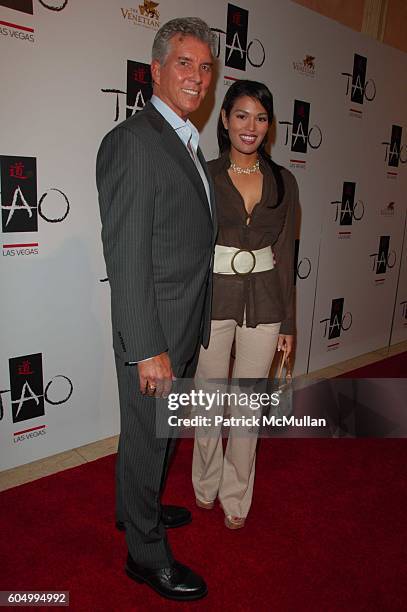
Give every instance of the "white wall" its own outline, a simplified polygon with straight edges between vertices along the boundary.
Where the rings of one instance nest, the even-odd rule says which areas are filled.
[[[3,408],[0,423],[0,469],[12,467],[118,433],[118,402],[111,341],[108,283],[100,282],[106,275],[100,239],[100,227],[94,171],[97,148],[103,135],[126,116],[127,61],[149,63],[151,45],[158,25],[180,15],[201,15],[214,29],[227,31],[227,1],[163,0],[158,6],[159,17],[144,24],[138,2],[81,0],[33,0],[33,14],[5,7],[0,0],[0,58],[3,82],[0,90],[1,180],[2,213],[0,388]],[[250,78],[266,82],[274,94],[276,121],[272,153],[275,160],[293,171],[299,183],[301,199],[299,273],[307,278],[297,278],[297,310],[298,340],[296,373],[318,368],[388,344],[395,310],[392,343],[407,339],[407,322],[400,303],[407,300],[407,246],[401,254],[406,218],[405,194],[407,166],[389,167],[383,158],[393,125],[402,126],[402,161],[407,159],[406,56],[286,0],[252,0],[238,5],[249,10],[246,71],[225,67],[225,35],[221,33],[217,81],[196,121],[202,129],[201,144],[208,160],[217,155],[216,124],[221,101],[232,78]],[[286,146],[286,123],[293,120],[294,99],[310,103],[309,140],[314,147],[322,134],[322,144],[303,153],[290,151],[291,135]],[[364,201],[364,216],[346,227],[335,220],[336,201],[341,200],[344,181],[356,183],[355,201]],[[367,97],[376,97],[359,105],[346,96],[347,77],[340,73],[352,73],[355,53],[367,58]],[[330,318],[332,299],[344,298],[345,329],[352,316],[352,325],[337,338],[324,337],[324,319]],[[373,253],[377,252],[380,236],[390,236],[390,266],[383,275],[372,272]],[[38,213],[37,205],[43,195],[37,231],[23,231]],[[19,186],[26,202],[17,197],[17,208],[10,217],[11,196]],[[33,161],[18,158],[36,158],[37,197],[29,192],[35,187]],[[305,56],[314,56],[314,67],[304,67]],[[354,212],[357,218],[363,208],[359,202]],[[117,97],[120,117],[115,122]],[[10,382],[9,364],[15,374]],[[35,354],[41,357],[21,359]]]

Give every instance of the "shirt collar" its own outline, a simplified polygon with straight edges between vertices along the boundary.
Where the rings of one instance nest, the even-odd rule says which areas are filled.
[[[199,140],[199,132],[188,118],[186,122],[178,115],[164,102],[157,96],[153,95],[150,100],[156,109],[172,127],[186,146],[190,140],[193,147],[196,153]]]

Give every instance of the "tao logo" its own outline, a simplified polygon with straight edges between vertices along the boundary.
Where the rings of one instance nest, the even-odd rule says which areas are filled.
[[[0,421],[4,415],[4,410],[2,400],[2,393],[11,392],[12,419],[13,423],[24,421],[45,415],[45,401],[52,405],[59,405],[67,402],[71,397],[73,390],[73,385],[70,379],[63,375],[59,374],[53,377],[48,383],[44,390],[43,378],[42,353],[9,358],[10,389],[6,390],[0,390]],[[57,393],[61,391],[60,388],[61,383],[65,386],[64,395],[58,398],[50,396],[51,386],[57,385]]]
[[[0,156],[1,205],[2,213],[2,229],[3,233],[22,232],[38,232],[38,216],[50,223],[60,223],[69,215],[70,206],[67,196],[58,188],[49,188],[42,195],[37,204],[37,179],[36,158],[15,156]],[[44,202],[53,193],[62,205],[60,216],[56,217],[47,216],[43,210]]]
[[[347,331],[351,328],[353,320],[350,311],[343,314],[344,306],[344,298],[332,299],[331,312],[330,317],[321,320],[320,323],[324,323],[323,337],[328,337],[329,340],[340,337],[342,331]]]
[[[322,140],[322,132],[319,126],[315,125],[309,129],[310,109],[310,103],[295,99],[294,104],[293,121],[278,121],[282,125],[286,125],[285,145],[287,145],[290,133],[290,126],[292,126],[291,133],[291,151],[295,152],[306,153],[308,144],[313,149],[317,149],[321,146]]]
[[[310,275],[312,267],[311,261],[308,257],[302,258],[304,259],[299,260],[299,244],[300,242],[298,238],[295,241],[294,267],[294,284],[296,284],[297,278],[301,280],[307,279]]]
[[[217,28],[210,28],[217,36],[217,49],[215,55],[218,58],[221,52],[221,37],[225,36],[225,66],[239,70],[246,70],[246,59],[252,67],[258,68],[264,65],[265,59],[265,50],[263,45],[260,40],[254,39],[248,43],[248,10],[236,6],[232,4],[228,4],[227,17],[227,31]]]
[[[388,269],[392,269],[396,262],[396,254],[394,250],[389,251],[390,240],[390,236],[380,236],[379,243],[379,247],[378,252],[369,255],[373,262],[372,267],[372,271],[378,274],[384,274]]]
[[[360,221],[364,215],[365,207],[362,200],[357,200],[355,203],[355,198],[356,182],[344,182],[343,185],[342,201],[332,201],[331,204],[336,205],[335,223],[339,220],[340,226],[347,225],[345,226],[352,225],[353,221]]]
[[[105,88],[100,90],[104,93],[111,93],[116,94],[115,109],[115,114],[114,121],[118,122],[120,114],[120,108],[119,95],[126,95],[126,119],[143,109],[146,103],[152,97],[152,80],[150,67],[148,64],[131,60],[127,60],[127,90],[125,91],[119,89]]]
[[[403,164],[407,162],[407,148],[405,144],[401,144],[402,136],[402,127],[397,125],[392,125],[391,140],[382,142],[382,145],[385,145],[385,157],[384,161],[387,162],[389,167],[399,167],[399,162]]]
[[[376,93],[376,87],[375,82],[371,79],[366,80],[367,58],[358,54],[354,54],[354,58],[353,73],[344,72],[340,73],[347,78],[346,92],[346,96],[348,96],[350,91],[351,101],[354,103],[363,104],[365,98],[369,102],[375,99]]]

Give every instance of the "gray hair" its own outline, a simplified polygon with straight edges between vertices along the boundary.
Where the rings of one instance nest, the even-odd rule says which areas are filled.
[[[192,36],[207,44],[215,57],[216,36],[206,22],[197,17],[186,17],[184,18],[176,18],[165,23],[158,31],[154,39],[152,50],[152,60],[158,60],[161,65],[164,64],[170,50],[169,43],[173,36],[177,34],[184,36]]]

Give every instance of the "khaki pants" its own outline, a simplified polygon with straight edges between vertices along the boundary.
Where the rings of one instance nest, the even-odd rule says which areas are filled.
[[[226,515],[246,517],[249,511],[252,499],[254,481],[257,438],[256,434],[241,438],[231,427],[224,456],[221,431],[211,432],[211,436],[205,436],[202,428],[196,428],[192,470],[192,480],[196,498],[202,501],[214,501],[217,495]],[[231,349],[234,338],[236,352],[232,378],[267,378],[277,345],[280,323],[260,324],[255,328],[239,327],[234,320],[212,321],[210,343],[207,349],[201,348],[196,375],[197,379],[203,380],[212,378],[227,379],[228,375]]]

